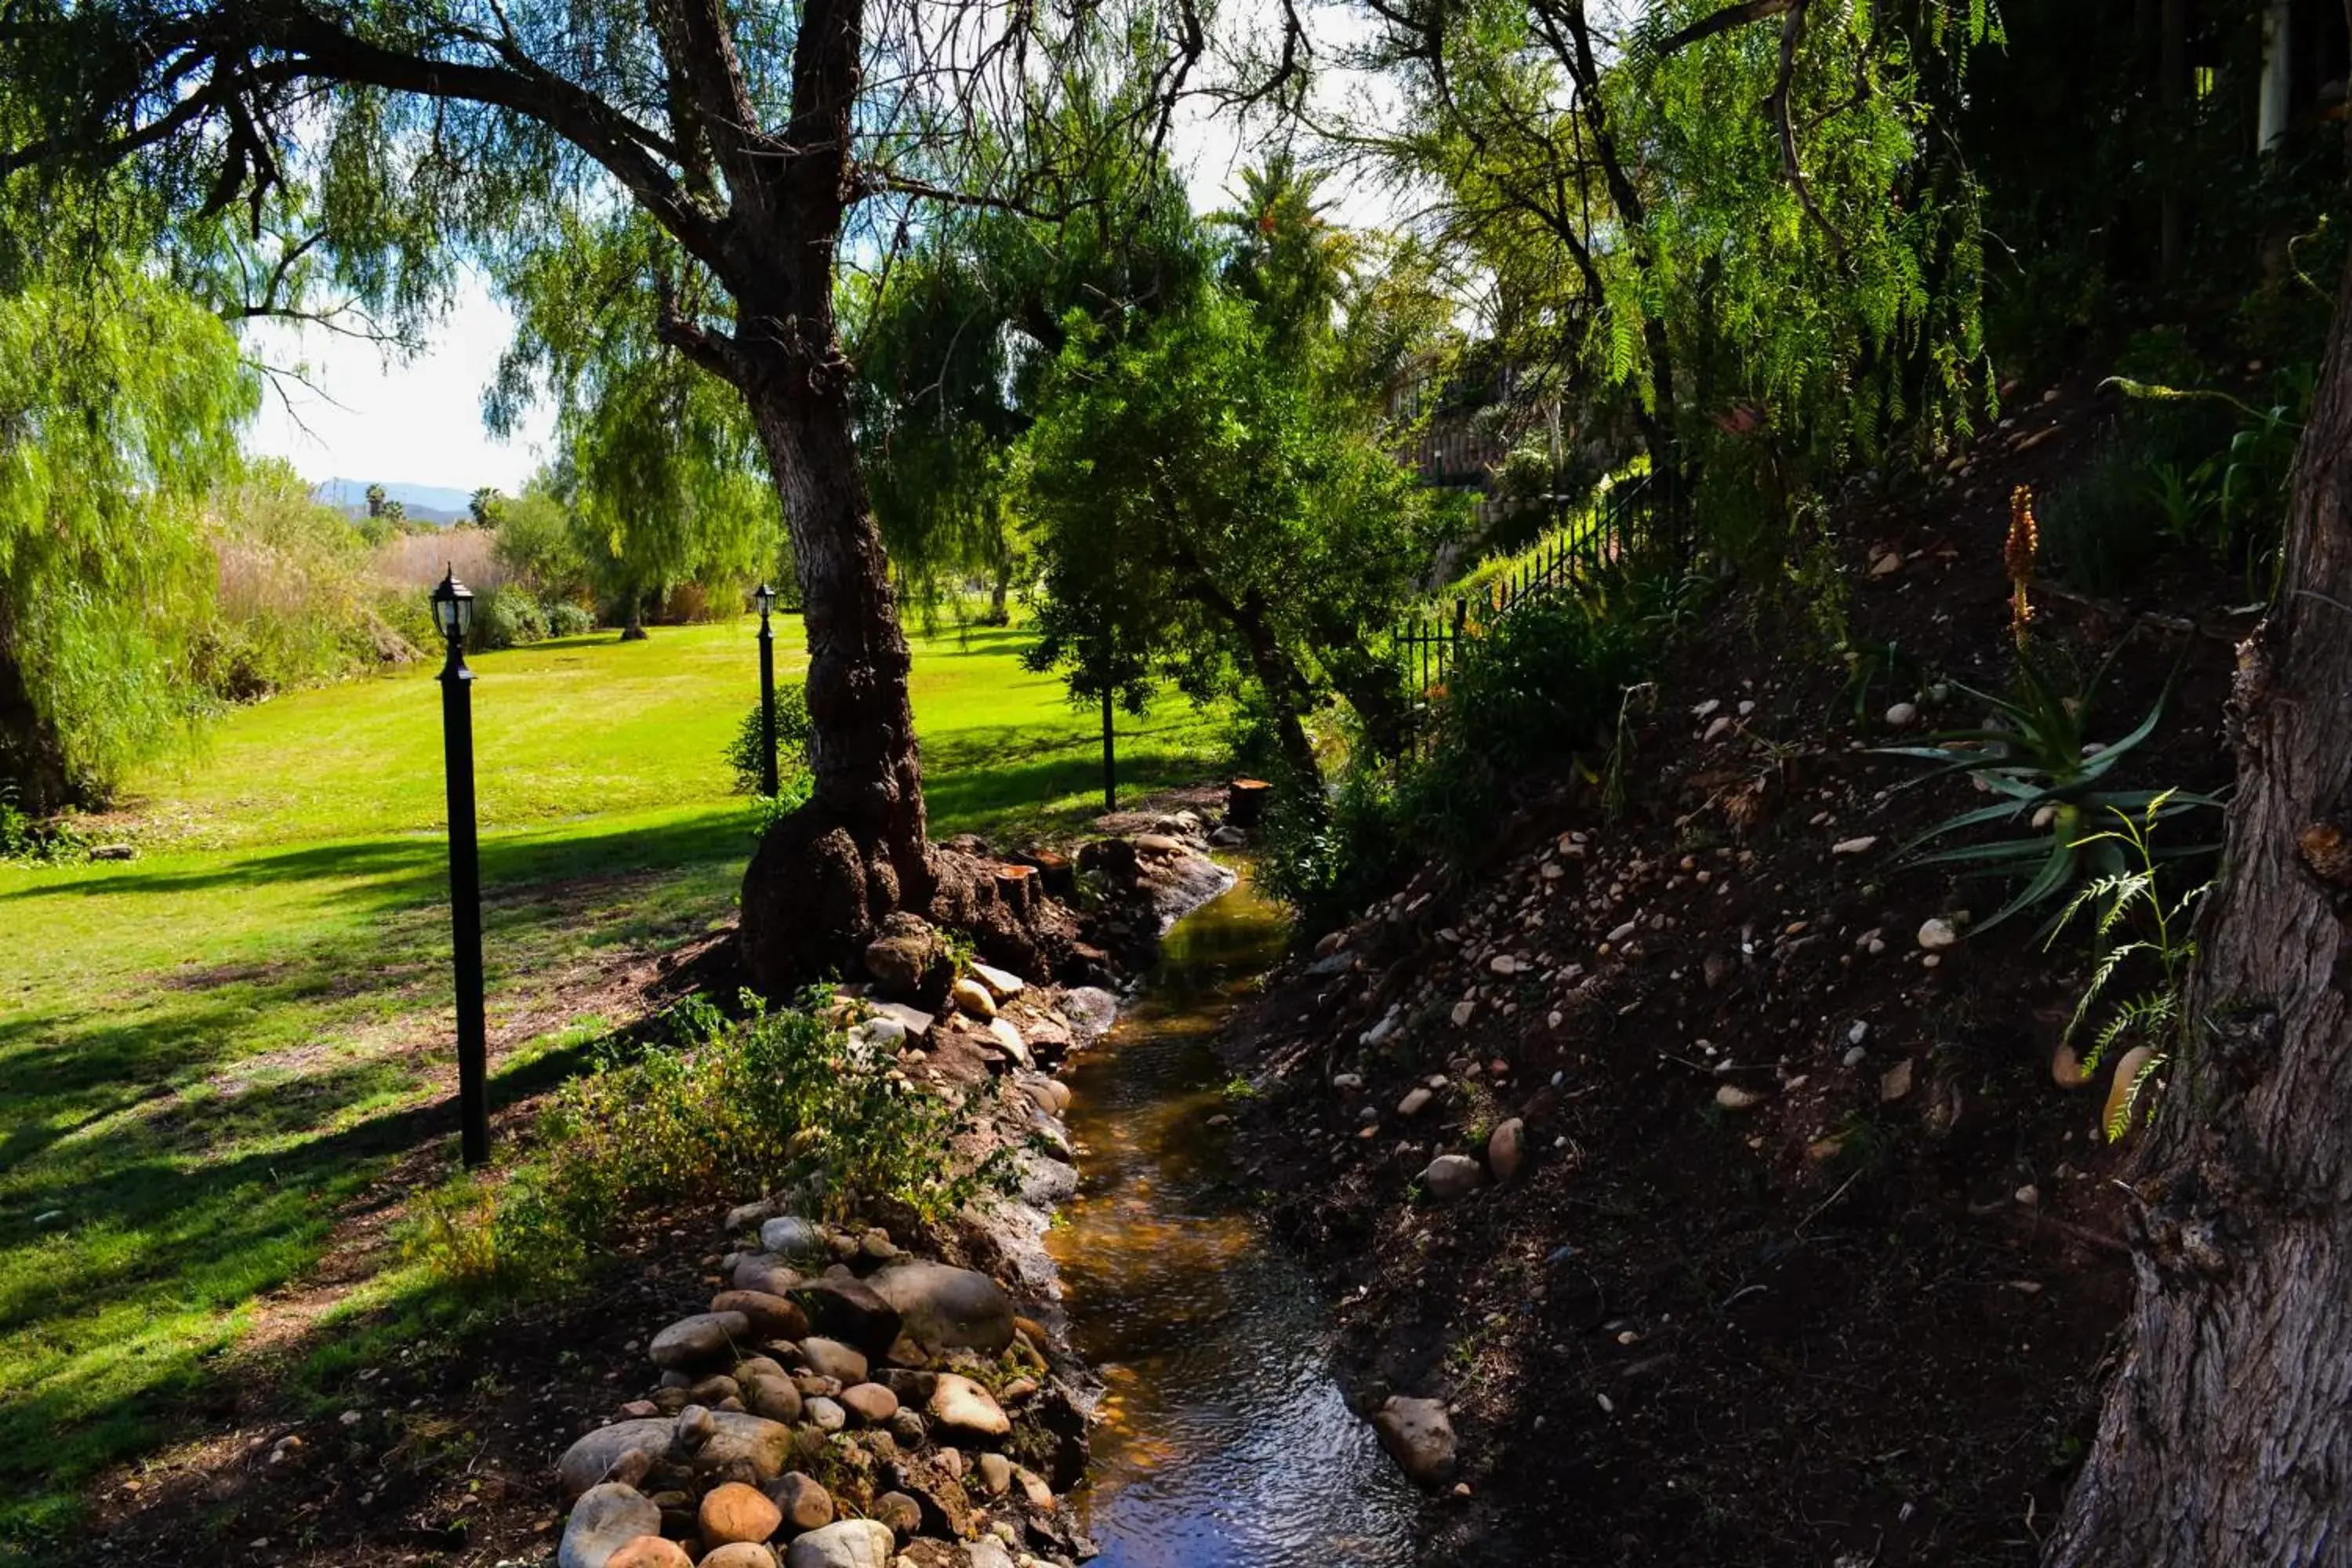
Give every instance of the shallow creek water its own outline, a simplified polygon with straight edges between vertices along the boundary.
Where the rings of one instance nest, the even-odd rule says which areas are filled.
[[[1221,1107],[1223,1077],[1210,1040],[1252,980],[1281,955],[1284,911],[1251,889],[1244,866],[1237,887],[1179,921],[1130,1010],[1067,1077],[1074,1097],[1067,1125],[1081,1148],[1082,1187],[1047,1243],[1062,1272],[1077,1348],[1107,1384],[1090,1487],[1078,1497],[1101,1552],[1096,1568],[1390,1568],[1408,1563],[1415,1500],[1363,1422],[1349,1411],[1328,1367],[1326,1309],[1309,1278],[1264,1235],[1232,1186],[1223,1133],[1206,1124]]]

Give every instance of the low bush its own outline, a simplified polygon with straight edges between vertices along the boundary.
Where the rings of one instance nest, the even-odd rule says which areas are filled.
[[[1326,794],[1285,780],[1266,820],[1264,881],[1298,910],[1302,928],[1310,932],[1336,925],[1396,883],[1433,851],[1465,859],[1475,855],[1522,783],[1611,747],[1626,689],[1645,679],[1665,638],[1664,614],[1679,600],[1663,582],[1614,572],[1579,588],[1525,599],[1461,656],[1437,704],[1435,731],[1423,755],[1401,761],[1358,754]]]
[[[549,605],[547,612],[547,628],[550,637],[560,638],[589,635],[596,629],[596,622],[593,613],[579,603],[564,600]]]
[[[770,1010],[746,993],[747,1016],[731,1022],[698,997],[674,1015],[676,1043],[627,1059],[616,1054],[559,1089],[539,1121],[538,1153],[500,1184],[463,1177],[418,1205],[407,1238],[411,1254],[449,1286],[535,1293],[579,1277],[621,1222],[665,1205],[740,1202],[750,1196],[793,1188],[824,1218],[896,1212],[938,1222],[989,1194],[1013,1190],[1013,1154],[1002,1148],[975,1162],[958,1151],[977,1124],[961,1102],[930,1093],[893,1074],[890,1053],[868,1050],[852,1033],[808,1010]],[[821,992],[806,999],[813,1010],[831,1003]]]
[[[803,688],[788,683],[775,692],[776,731],[779,777],[786,794],[792,793],[788,781],[806,771],[806,751],[814,732]],[[738,794],[758,794],[761,783],[763,734],[761,705],[753,702],[724,752]]]
[[[536,598],[518,585],[506,584],[478,593],[468,646],[474,651],[503,649],[544,641],[550,631],[548,614]]]

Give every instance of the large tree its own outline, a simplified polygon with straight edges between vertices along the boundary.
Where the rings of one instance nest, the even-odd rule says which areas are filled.
[[[2125,1363],[2109,1393],[2096,1446],[2046,1559],[2053,1568],[2295,1568],[2342,1562],[2352,1550],[2352,268],[2346,271],[2318,390],[2294,468],[2284,579],[2275,605],[2241,653],[2230,726],[2240,752],[2240,789],[2229,810],[2222,882],[2209,904],[2187,1004],[2192,1022],[2135,1173],[2133,1222],[2138,1290]]]
[[[847,252],[886,259],[914,225],[915,200],[1047,205],[1087,150],[1033,138],[1071,84],[1118,72],[1144,80],[1138,114],[1097,131],[1155,142],[1208,37],[1202,6],[1108,4],[1067,7],[818,0],[772,8],[735,8],[709,0],[23,0],[0,11],[0,75],[22,99],[0,124],[0,176],[132,163],[157,203],[189,218],[289,204],[312,214],[348,284],[375,300],[425,308],[468,256],[497,267],[572,214],[602,215],[624,201],[644,214],[661,242],[638,283],[655,302],[662,342],[742,397],[793,537],[807,636],[814,794],[806,809],[771,830],[746,879],[744,931],[755,977],[771,984],[843,959],[882,912],[925,902],[934,879],[907,686],[908,654],[852,435],[850,365],[835,331],[835,271]],[[16,177],[12,198],[38,200],[40,185]]]

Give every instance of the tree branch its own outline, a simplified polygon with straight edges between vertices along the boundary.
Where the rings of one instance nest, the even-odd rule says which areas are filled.
[[[1848,248],[1843,236],[1820,207],[1802,172],[1789,105],[1798,50],[1801,43],[1810,0],[1790,0],[1784,16],[1780,42],[1780,64],[1774,87],[1765,104],[1777,128],[1783,174],[1807,216],[1819,226],[1842,263]]]
[[[1742,0],[1685,27],[1659,41],[1650,52],[1661,59],[1700,41],[1752,22],[1803,8],[1802,0]]]

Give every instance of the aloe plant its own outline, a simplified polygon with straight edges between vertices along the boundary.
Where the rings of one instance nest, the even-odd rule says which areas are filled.
[[[1969,774],[1999,797],[1997,803],[1956,815],[1925,830],[1898,851],[1897,859],[1916,866],[1951,865],[2025,879],[2023,888],[1976,929],[1987,930],[2094,877],[2113,877],[2126,868],[2113,834],[2084,832],[2085,822],[2104,822],[2105,812],[2152,813],[2150,823],[2220,801],[2181,790],[2116,790],[2104,782],[2118,763],[2155,733],[2170,692],[2169,681],[2142,721],[2118,741],[2099,746],[2088,737],[2097,692],[2126,644],[2118,642],[2078,694],[2068,694],[2030,648],[2019,651],[2017,695],[2004,698],[1954,682],[1955,689],[1990,707],[1996,718],[1987,728],[1937,733],[1921,745],[1878,748],[1880,753],[1931,761],[1940,765],[1904,787],[1958,773]],[[2033,822],[2047,808],[2048,823],[2027,836],[1922,853],[1924,847],[1969,829],[1994,823]],[[2164,851],[2168,858],[2200,852],[2189,847]]]

